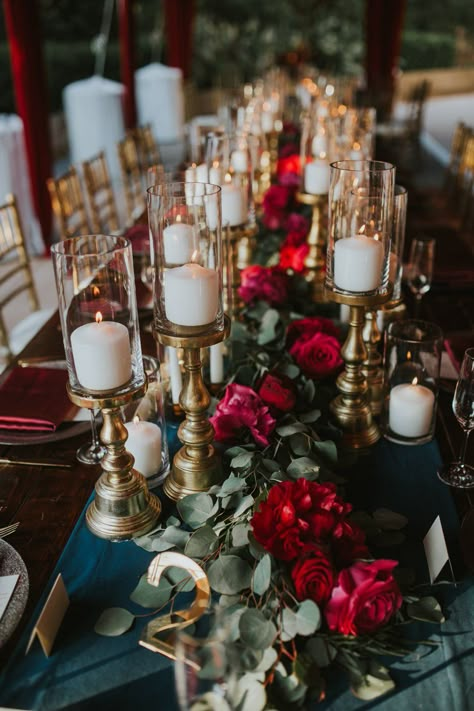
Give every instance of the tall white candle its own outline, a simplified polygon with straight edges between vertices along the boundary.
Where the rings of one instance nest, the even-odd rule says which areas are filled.
[[[247,218],[246,209],[245,210],[246,203],[242,189],[237,185],[227,182],[221,186],[222,216],[222,225],[238,226],[245,223]]]
[[[389,408],[389,427],[394,433],[410,438],[420,437],[428,434],[431,426],[435,401],[435,395],[429,388],[417,384],[416,377],[411,384],[401,384],[396,386],[390,391]]]
[[[273,113],[270,108],[262,111],[261,118],[261,125],[263,133],[268,133],[272,131],[274,126],[273,123]]]
[[[179,399],[182,388],[182,375],[177,353],[176,349],[172,347],[167,347],[166,350],[168,358],[168,365],[171,389],[172,400],[173,404],[179,404]]]
[[[312,143],[312,152],[313,156],[318,157],[322,153],[327,154],[328,150],[328,142],[327,137],[325,131],[318,131],[313,138]]]
[[[166,317],[173,323],[184,326],[200,326],[213,322],[217,316],[218,306],[218,273],[212,269],[208,269],[194,263],[188,264],[167,270],[164,275],[164,296]]]
[[[304,183],[305,187],[305,192],[318,195],[319,194],[327,194],[329,190],[330,176],[330,171],[329,162],[324,158],[319,158],[305,165]]]
[[[201,163],[203,164],[200,164],[196,167],[195,178],[197,182],[202,182],[207,183],[208,181],[208,171],[207,164],[205,163]]]
[[[336,241],[334,249],[334,282],[337,287],[343,290],[362,293],[375,290],[380,286],[382,274],[382,268],[384,257],[384,247],[381,241],[361,234],[347,238],[343,238]]]
[[[152,422],[139,420],[125,423],[125,426],[128,432],[128,438],[126,444],[126,448],[133,456],[135,460],[134,467],[137,471],[147,478],[153,476],[159,469],[161,465],[161,445],[162,439],[160,427]]]
[[[164,257],[166,262],[172,264],[182,264],[190,261],[193,253],[196,249],[195,244],[193,227],[178,220],[178,221],[170,225],[163,230],[164,250]]]
[[[196,166],[197,165],[194,164],[185,170],[185,182],[196,182]]]
[[[246,173],[248,169],[248,161],[246,152],[243,150],[234,150],[231,156],[231,164],[233,169],[237,172]]]
[[[118,388],[130,380],[132,373],[129,334],[128,330],[123,324],[112,321],[102,321],[101,317],[96,322],[83,325],[74,330],[71,335],[71,344],[73,357],[78,380],[83,388],[94,391],[105,391]]]
[[[215,384],[222,383],[224,379],[224,356],[223,343],[221,342],[210,347],[210,382]]]
[[[209,183],[216,185],[220,185],[223,179],[223,172],[221,168],[217,162],[210,168],[209,173]]]

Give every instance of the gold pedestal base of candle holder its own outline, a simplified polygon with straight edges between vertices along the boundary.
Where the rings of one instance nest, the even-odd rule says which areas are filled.
[[[126,442],[128,434],[122,419],[121,408],[133,400],[141,398],[146,393],[146,382],[119,395],[109,394],[90,395],[75,391],[68,385],[68,394],[72,402],[80,407],[91,409],[102,409],[103,423],[100,434],[101,441],[106,447],[106,453],[101,462],[103,472],[95,486],[95,498],[86,511],[86,522],[89,529],[95,536],[112,541],[121,541],[144,535],[154,527],[158,521],[161,511],[161,503],[157,497],[149,493],[145,477],[133,469],[134,458],[126,449]]]
[[[366,308],[373,308],[386,302],[390,298],[391,288],[384,293],[372,295],[346,295],[327,289],[327,298],[338,303],[347,304],[350,308],[349,329],[347,338],[342,348],[341,353],[345,363],[345,369],[337,379],[339,394],[330,404],[330,412],[336,424],[343,432],[341,444],[342,449],[357,450],[366,449],[378,441],[381,435],[379,430],[373,419],[373,414],[369,403],[367,382],[363,370],[363,362],[368,357],[362,334]]]
[[[381,339],[381,335],[377,323],[377,312],[373,310],[368,310],[365,315],[365,321],[362,333],[367,352],[367,356],[363,363],[362,370],[367,382],[369,403],[371,409],[374,416],[378,416],[381,414],[383,401],[383,380],[382,357],[379,351],[379,346]]]
[[[326,301],[326,294],[324,286],[326,261],[325,252],[327,237],[327,210],[323,209],[327,207],[328,195],[324,194],[319,195],[301,192],[296,192],[296,200],[301,204],[308,205],[312,207],[311,227],[307,237],[307,242],[309,250],[304,262],[305,270],[305,278],[307,282],[311,284],[313,300],[320,303]]]
[[[154,336],[161,344],[183,349],[185,374],[180,399],[180,404],[186,414],[186,418],[179,427],[178,436],[183,446],[174,457],[172,469],[163,486],[164,493],[174,502],[190,494],[205,492],[212,486],[220,482],[222,477],[220,459],[211,443],[214,437],[214,430],[206,414],[210,403],[209,394],[204,384],[202,376],[201,348],[212,346],[228,338],[230,331],[230,319],[225,315],[224,331],[217,333],[211,333],[198,336],[174,336],[157,331]]]

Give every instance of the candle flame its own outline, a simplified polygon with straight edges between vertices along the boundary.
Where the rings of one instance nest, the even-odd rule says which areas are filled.
[[[416,386],[418,382],[418,378],[416,377],[414,377],[411,384],[415,386],[415,384]]]
[[[95,317],[96,323],[101,323],[103,319],[102,313],[99,311],[98,310]]]
[[[226,173],[225,178],[225,183],[227,184],[231,183],[232,178],[230,174],[231,173]]]
[[[326,152],[322,151],[319,156],[319,157],[321,160],[325,160],[326,158]]]
[[[353,150],[356,151],[360,151],[361,147],[359,142],[358,144],[357,140],[353,145]]]
[[[96,297],[100,295],[100,290],[98,286],[94,285],[92,289],[93,296]]]
[[[136,424],[140,421],[140,419],[138,415],[134,415],[133,419],[133,423]]]
[[[378,242],[381,238],[378,232],[377,231],[374,235],[374,240],[378,240]]]
[[[181,215],[178,214],[176,217],[176,222],[179,223],[181,222]]]

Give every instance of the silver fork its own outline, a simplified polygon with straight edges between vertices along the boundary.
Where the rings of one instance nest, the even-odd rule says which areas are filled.
[[[8,536],[16,531],[19,525],[19,522],[16,522],[16,523],[0,528],[0,539]]]

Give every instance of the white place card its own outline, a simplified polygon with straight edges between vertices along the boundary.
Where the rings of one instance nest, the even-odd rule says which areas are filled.
[[[431,585],[432,585],[448,561],[453,575],[452,570],[446,543],[440,518],[438,515],[423,540],[424,549],[428,565]]]
[[[441,356],[440,375],[441,378],[452,380],[458,380],[459,374],[451,359],[446,351],[443,351]]]
[[[46,656],[50,655],[57,634],[69,604],[69,597],[60,573],[57,578],[34,627],[27,646],[25,654],[28,653],[35,638],[37,637]]]
[[[20,575],[9,575],[7,576],[0,576],[0,620],[1,620],[10,600]]]

